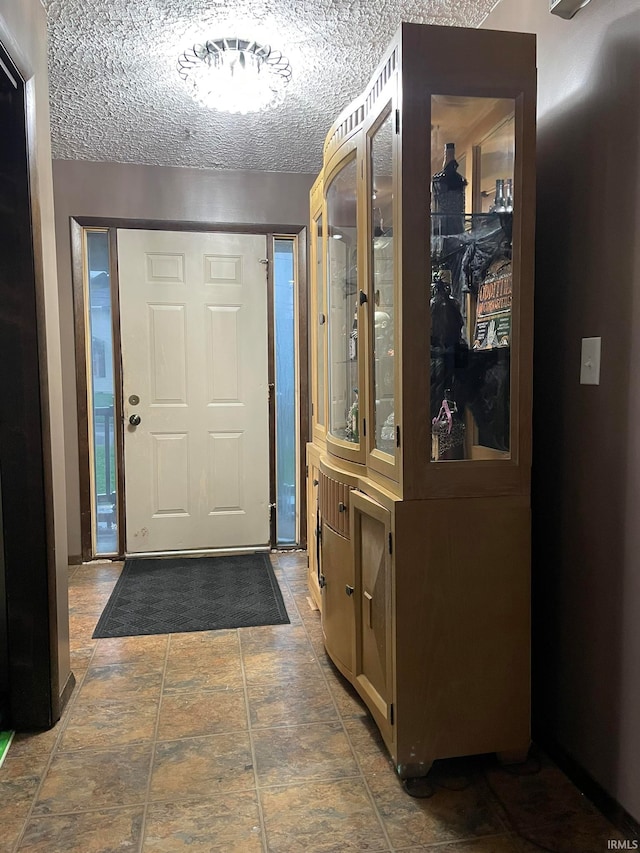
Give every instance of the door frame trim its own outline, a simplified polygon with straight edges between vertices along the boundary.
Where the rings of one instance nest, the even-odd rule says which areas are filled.
[[[91,503],[90,458],[88,427],[88,404],[83,246],[83,229],[92,228],[108,231],[111,269],[111,293],[114,354],[114,417],[118,426],[116,433],[118,500],[118,553],[112,559],[121,559],[125,556],[124,523],[125,515],[122,412],[123,408],[119,300],[116,229],[174,231],[205,233],[213,232],[264,235],[267,239],[268,279],[268,332],[269,338],[268,383],[275,383],[275,363],[273,347],[273,239],[284,236],[296,238],[296,267],[298,317],[299,405],[298,420],[299,436],[298,459],[299,477],[298,512],[300,520],[306,518],[305,449],[309,436],[308,338],[307,303],[307,226],[298,224],[228,223],[70,216],[76,367],[76,382],[80,499],[81,543],[83,561],[94,559],[91,529]],[[270,473],[275,472],[275,394],[269,402],[270,448]],[[299,527],[299,547],[306,548],[306,528],[302,522]],[[270,476],[270,502],[275,502],[275,476]],[[272,513],[271,547],[275,547],[275,515]]]
[[[22,268],[18,283],[22,298],[13,311],[14,339],[23,349],[12,353],[12,371],[21,378],[24,391],[19,411],[26,416],[19,420],[12,410],[12,430],[4,449],[22,475],[19,481],[6,478],[0,499],[0,519],[4,513],[6,526],[16,521],[7,508],[19,506],[23,522],[13,526],[11,536],[0,534],[0,569],[4,576],[6,616],[7,674],[6,719],[2,720],[3,728],[29,729],[50,728],[58,719],[76,680],[70,672],[64,685],[60,683],[60,664],[65,642],[65,627],[59,623],[58,588],[62,583],[57,573],[51,415],[47,352],[44,241],[41,205],[41,173],[36,123],[41,119],[36,101],[36,71],[0,14],[0,55],[20,94],[21,118],[15,126],[19,141],[22,173],[19,177],[19,190],[26,202],[19,215],[28,223],[24,245],[16,245]],[[25,537],[30,542],[25,560]],[[47,184],[45,175],[42,184],[46,195]],[[22,654],[11,655],[18,647]]]

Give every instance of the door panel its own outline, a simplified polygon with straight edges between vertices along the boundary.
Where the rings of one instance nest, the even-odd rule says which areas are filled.
[[[266,237],[257,235],[204,234],[134,230],[118,230],[118,251],[125,427],[126,552],[189,550],[263,546],[269,543],[269,451],[266,266],[259,262],[266,257]],[[139,425],[130,425],[130,416],[140,416]]]
[[[378,520],[362,514],[360,521],[361,527],[361,539],[359,543],[361,550],[361,587],[362,627],[360,647],[361,655],[361,669],[375,690],[382,696],[387,696],[387,640],[388,622],[386,610],[388,605],[388,580],[386,568],[386,546],[385,526]]]
[[[351,675],[353,668],[354,619],[353,597],[348,593],[348,589],[353,587],[353,566],[350,541],[337,533],[323,521],[322,526],[322,558],[321,569],[324,580],[322,591],[322,622],[325,648],[334,661],[341,666],[346,674]]]
[[[355,491],[351,493],[352,534],[354,554],[356,610],[355,617],[355,668],[356,686],[376,718],[383,734],[387,736],[391,722],[391,708],[393,689],[392,650],[391,560],[390,551],[391,513],[375,501],[361,493]]]

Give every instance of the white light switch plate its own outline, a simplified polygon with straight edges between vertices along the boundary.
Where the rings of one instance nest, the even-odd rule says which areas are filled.
[[[580,377],[580,384],[599,385],[600,379],[601,337],[582,338],[581,364]]]

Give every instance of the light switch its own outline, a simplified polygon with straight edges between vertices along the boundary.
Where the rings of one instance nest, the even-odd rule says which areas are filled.
[[[582,338],[580,381],[581,384],[599,385],[600,375],[601,337]]]

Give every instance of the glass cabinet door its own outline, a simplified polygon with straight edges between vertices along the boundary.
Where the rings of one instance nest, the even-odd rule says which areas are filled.
[[[314,247],[313,257],[315,264],[315,303],[314,308],[315,338],[315,388],[314,411],[315,424],[323,430],[325,426],[325,365],[326,321],[324,301],[324,267],[323,244],[323,219],[321,213],[314,222],[314,229],[313,233]]]
[[[514,103],[513,99],[432,96],[431,183],[431,272],[430,291],[431,347],[430,376],[431,460],[435,462],[478,459],[509,459],[511,455],[511,367],[513,282],[512,267],[512,234],[513,212],[518,202],[514,195],[515,136]]]
[[[370,201],[370,291],[372,304],[370,315],[372,323],[371,334],[372,350],[371,367],[373,430],[373,446],[377,450],[394,455],[396,445],[395,422],[395,374],[394,365],[395,339],[394,244],[393,168],[394,162],[393,153],[394,129],[391,109],[372,134],[370,145],[371,168]]]
[[[332,436],[356,446],[360,439],[360,426],[358,372],[358,312],[356,198],[357,194],[357,169],[355,155],[340,170],[329,185],[326,195],[327,236],[328,240],[327,259],[329,319],[329,431]]]

